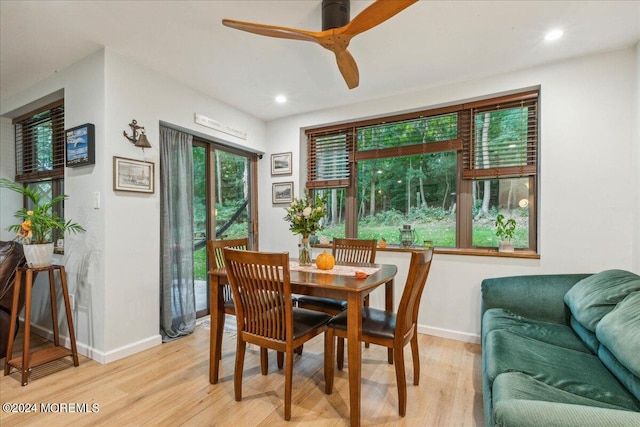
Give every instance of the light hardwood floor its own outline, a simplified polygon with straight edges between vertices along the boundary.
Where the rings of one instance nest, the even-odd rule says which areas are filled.
[[[0,377],[0,402],[36,404],[37,413],[14,413],[0,412],[0,423],[3,427],[16,426],[130,426],[291,426],[302,425],[325,426],[348,426],[348,364],[342,372],[336,370],[333,395],[324,394],[323,363],[323,336],[317,337],[305,345],[303,355],[294,358],[292,421],[283,420],[284,370],[277,370],[275,353],[270,352],[269,375],[261,376],[259,366],[259,350],[249,346],[245,362],[242,402],[235,402],[233,395],[233,367],[235,356],[235,334],[225,330],[220,382],[214,386],[208,383],[209,330],[199,325],[192,335],[109,364],[103,365],[81,356],[79,368],[66,359],[33,369],[27,386],[21,387],[19,372]],[[398,417],[396,380],[393,366],[386,363],[386,349],[372,345],[369,349],[363,348],[362,391],[362,426],[483,426],[481,383],[481,346],[420,334],[421,379],[418,387],[414,387],[410,348],[406,347],[405,356],[407,371],[408,393],[407,417]],[[90,410],[96,403],[99,411],[91,413],[65,413],[65,404],[82,409],[82,403]],[[37,337],[32,337],[32,346],[50,345]],[[47,408],[58,413],[42,413],[42,403]],[[227,324],[234,324],[235,319],[230,317]]]

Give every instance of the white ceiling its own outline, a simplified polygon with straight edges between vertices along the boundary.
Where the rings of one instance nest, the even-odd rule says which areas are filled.
[[[384,23],[354,38],[349,48],[360,69],[360,86],[350,91],[338,71],[333,54],[314,43],[258,36],[225,27],[220,22],[224,18],[321,31],[321,0],[284,1],[14,1],[0,0],[0,96],[5,99],[105,46],[119,53],[258,118],[271,120],[282,117],[515,70],[562,59],[633,46],[640,38],[640,1],[420,1]],[[561,40],[551,43],[542,40],[546,30],[561,27],[566,34]],[[373,2],[353,0],[351,4],[351,18]],[[274,104],[274,95],[284,93],[290,101],[282,106]]]

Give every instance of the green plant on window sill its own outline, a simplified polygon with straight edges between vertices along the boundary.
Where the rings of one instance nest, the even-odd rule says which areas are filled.
[[[503,214],[499,214],[496,218],[495,224],[496,228],[496,236],[500,239],[499,250],[501,252],[514,252],[514,247],[511,241],[514,236],[516,228],[516,221],[512,218],[505,221],[505,218]]]
[[[49,202],[44,202],[41,195],[30,187],[19,184],[5,178],[0,179],[0,188],[7,188],[29,199],[33,205],[32,209],[23,208],[17,211],[14,216],[22,220],[21,224],[10,225],[7,230],[16,233],[16,239],[21,241],[24,244],[42,244],[52,242],[54,230],[58,230],[62,233],[66,232],[77,233],[86,231],[82,226],[70,220],[66,221],[53,211],[53,207],[69,196],[63,194],[54,198]]]

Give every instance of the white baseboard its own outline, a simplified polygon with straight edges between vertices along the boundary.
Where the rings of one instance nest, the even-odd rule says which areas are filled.
[[[76,345],[78,353],[102,364],[110,363],[136,353],[156,346],[162,344],[162,336],[158,334],[108,352],[99,351],[91,347],[84,343],[76,341]],[[32,332],[48,340],[53,341],[54,336],[53,331],[36,324],[32,324],[31,327]],[[60,344],[67,348],[71,348],[70,340],[68,336],[61,333],[59,334]],[[22,319],[20,327],[24,328],[24,322]]]
[[[162,344],[162,336],[158,334],[127,345],[108,352],[104,355],[104,359],[103,363],[107,364],[139,352],[145,350],[155,347]]]
[[[476,334],[469,333],[446,329],[422,325],[418,325],[418,333],[440,337],[469,343],[480,344],[480,336]]]

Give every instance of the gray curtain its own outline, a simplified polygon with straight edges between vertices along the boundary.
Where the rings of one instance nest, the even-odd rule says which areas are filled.
[[[172,129],[160,127],[161,215],[161,257],[160,328],[164,343],[193,332],[196,321],[193,263],[193,175],[192,136]]]

